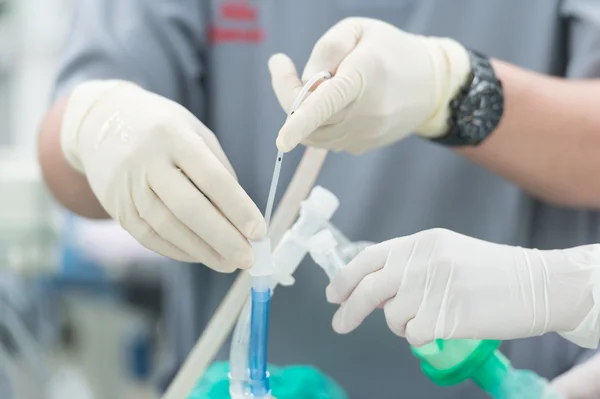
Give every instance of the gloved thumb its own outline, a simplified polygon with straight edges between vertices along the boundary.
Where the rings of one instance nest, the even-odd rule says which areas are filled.
[[[428,326],[424,326],[417,316],[417,318],[410,320],[406,325],[405,336],[410,345],[417,347],[423,346],[434,341],[435,339],[431,330],[431,328],[427,329]]]
[[[340,64],[344,59],[356,46],[362,35],[362,26],[360,18],[349,18],[341,21],[332,27],[319,39],[315,45],[303,72],[302,79],[306,81],[318,73],[324,71],[328,71],[335,74]]]

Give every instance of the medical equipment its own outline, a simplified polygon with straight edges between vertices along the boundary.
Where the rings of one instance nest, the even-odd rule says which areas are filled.
[[[470,379],[494,399],[560,399],[559,394],[554,391],[549,382],[531,371],[514,369],[498,348],[500,342],[496,341],[466,340],[455,340],[451,341],[438,340],[419,348],[412,347],[413,352],[421,361],[423,372],[435,383],[442,386],[451,386]]]
[[[270,279],[274,272],[271,249],[269,238],[259,242],[253,243],[254,257],[254,263],[248,273],[252,276],[249,351],[248,374],[250,393],[253,397],[262,398],[270,398],[269,377],[267,370],[267,349],[269,312],[271,296]],[[265,212],[265,220],[268,231],[283,158],[283,154],[280,150],[277,155]],[[290,116],[296,111],[312,87],[319,81],[331,77],[331,73],[325,72],[315,76],[304,85],[291,108]]]
[[[246,302],[250,288],[250,277],[248,273],[240,273],[234,282],[197,342],[168,388],[162,399],[185,399],[203,375],[207,369],[232,329]],[[325,160],[327,151],[309,148],[305,152],[297,169],[273,217],[269,234],[273,247],[278,244],[283,234],[295,218],[301,202],[306,198]]]
[[[269,365],[272,391],[274,396],[278,399],[348,399],[348,395],[344,391],[336,382],[314,367],[299,365],[280,367]],[[229,366],[227,362],[219,362],[212,365],[203,378],[198,384],[188,399],[227,399],[231,397],[229,391],[229,381],[227,375],[229,371]]]
[[[307,253],[309,239],[321,229],[325,228],[341,236],[339,232],[328,222],[338,208],[339,204],[337,197],[330,192],[319,186],[315,186],[306,200],[301,203],[299,217],[290,229],[284,234],[272,255],[274,265],[276,266],[275,273],[270,281],[269,288],[272,294],[277,285],[289,286],[294,283],[293,274]],[[248,362],[249,349],[252,345],[250,327],[252,318],[250,312],[251,304],[247,302],[239,318],[233,335],[230,352],[229,391],[232,398],[242,398],[252,393],[252,386],[248,386]]]
[[[267,369],[267,351],[268,329],[269,312],[271,296],[271,290],[269,286],[270,281],[270,277],[273,273],[273,268],[270,245],[268,240],[253,245],[255,254],[255,263],[253,269],[260,265],[259,272],[250,270],[252,276],[251,299],[250,333],[249,337],[248,376],[251,396],[259,398],[270,398],[269,376]]]
[[[59,265],[59,253],[57,249],[60,227],[60,220],[56,209],[42,179],[41,172],[33,152],[11,148],[0,149],[0,209],[0,268],[7,268],[17,273],[26,275],[55,272]]]
[[[186,398],[208,367],[226,338],[245,305],[250,284],[249,274],[241,273],[231,287],[186,360],[164,394],[162,399],[181,399]],[[269,226],[268,233],[271,246],[276,246],[280,238],[294,219],[301,203],[314,183],[326,157],[327,151],[307,148],[301,161],[281,201],[271,224],[269,219]],[[331,72],[321,72],[309,80],[303,87],[296,98],[289,115],[293,114],[316,83],[323,79],[332,78]],[[281,161],[278,156],[277,162]]]
[[[437,340],[419,348],[411,347],[412,351],[421,362],[423,371],[435,384],[443,386],[450,386],[458,384],[467,380],[471,380],[494,399],[560,399],[559,395],[554,391],[548,382],[531,371],[514,369],[510,363],[498,349],[500,341],[464,340]],[[352,245],[341,247],[331,231],[325,229],[313,236],[308,243],[310,253],[316,263],[323,268],[330,280],[353,258],[352,254],[348,251],[349,247],[355,252],[365,247],[369,243],[362,243],[359,249]]]
[[[244,395],[248,393],[257,398],[270,398],[269,375],[267,369],[267,349],[269,313],[271,296],[270,279],[274,272],[269,237],[260,242],[253,243],[254,263],[248,273],[252,276],[251,293],[251,307],[248,356],[248,371],[249,393],[244,388]],[[278,153],[267,203],[265,214],[266,225],[268,231],[282,160],[282,154]]]
[[[272,263],[270,242],[267,238],[261,242],[253,243],[254,263],[248,274],[252,275],[251,298],[251,310],[250,323],[248,375],[251,395],[255,397],[266,398],[270,397],[269,376],[267,369],[267,349],[269,312],[271,296],[270,279],[274,272],[273,261]],[[279,151],[275,164],[265,212],[266,227],[268,231],[282,162],[283,154]]]
[[[497,349],[499,342],[495,341],[458,340],[454,341],[438,341],[418,349],[414,348],[415,354],[423,363],[423,371],[436,383],[442,385],[451,385],[471,379],[493,397],[499,399],[507,398],[560,399],[546,381],[529,371],[513,369],[505,358]],[[331,279],[339,269],[372,243],[366,242],[351,242],[338,230],[328,222],[339,205],[337,198],[331,193],[321,187],[316,186],[309,197],[301,204],[300,216],[289,231],[285,233],[274,252],[273,257],[277,272],[274,276],[270,286],[272,291],[278,284],[289,285],[294,283],[292,275],[308,250],[316,263],[322,267]],[[249,302],[247,302],[235,330],[231,348],[229,370],[229,393],[232,398],[243,398],[248,392],[246,381],[248,359]],[[189,399],[199,397],[212,399],[220,398],[228,384],[212,368],[206,380],[201,380],[198,388]],[[435,345],[438,350],[432,350],[431,345]],[[453,361],[454,367],[447,367]]]
[[[292,285],[294,281],[292,275],[307,253],[307,244],[309,239],[318,231],[325,226],[339,205],[337,198],[322,187],[316,186],[306,200],[302,202],[299,217],[290,230],[285,233],[273,254],[273,261],[276,267],[276,272],[269,284],[269,288],[272,293],[279,283],[285,286]],[[247,303],[237,323],[232,340],[230,354],[230,388],[232,398],[242,398],[249,393],[246,381],[247,375],[249,347],[252,354],[252,335],[250,327],[252,323],[250,312],[250,304]],[[252,359],[250,363],[252,368]]]
[[[49,371],[40,345],[25,324],[19,314],[12,308],[8,302],[4,300],[0,300],[0,330],[6,333],[10,339],[15,352],[19,354],[31,369],[36,380],[40,384],[45,384],[49,379]],[[4,343],[0,340],[0,348]]]

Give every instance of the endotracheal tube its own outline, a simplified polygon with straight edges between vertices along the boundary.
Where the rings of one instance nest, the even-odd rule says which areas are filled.
[[[255,263],[250,272],[252,276],[250,328],[248,364],[250,390],[253,397],[262,398],[268,398],[270,394],[269,378],[267,370],[267,349],[269,310],[271,296],[270,279],[274,272],[269,241],[268,239],[253,244]]]
[[[267,349],[269,312],[271,296],[271,279],[275,271],[273,264],[270,243],[268,238],[260,242],[253,243],[253,247],[255,259],[253,267],[249,271],[252,277],[250,328],[248,364],[250,395],[257,398],[270,398],[270,390],[269,377],[267,369]],[[265,219],[268,230],[270,222],[283,156],[283,152],[278,152],[274,170],[265,213]],[[318,81],[332,77],[330,72],[322,72],[311,79],[306,83],[298,95],[290,111],[290,116],[295,112],[311,89]]]

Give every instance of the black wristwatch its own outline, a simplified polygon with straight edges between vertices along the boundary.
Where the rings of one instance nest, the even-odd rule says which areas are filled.
[[[476,146],[486,139],[497,127],[503,114],[504,100],[502,84],[496,77],[489,58],[473,50],[467,50],[470,57],[472,70],[467,82],[449,105],[451,109],[448,132],[443,136],[431,140],[434,142],[449,146]]]

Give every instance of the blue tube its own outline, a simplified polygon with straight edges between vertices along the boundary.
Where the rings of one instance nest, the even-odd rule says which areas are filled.
[[[251,392],[254,397],[266,397],[270,391],[269,380],[267,370],[267,353],[268,331],[269,312],[271,293],[269,288],[264,291],[257,291],[252,288],[251,295],[252,304],[251,309],[250,331],[249,354],[249,375]]]

